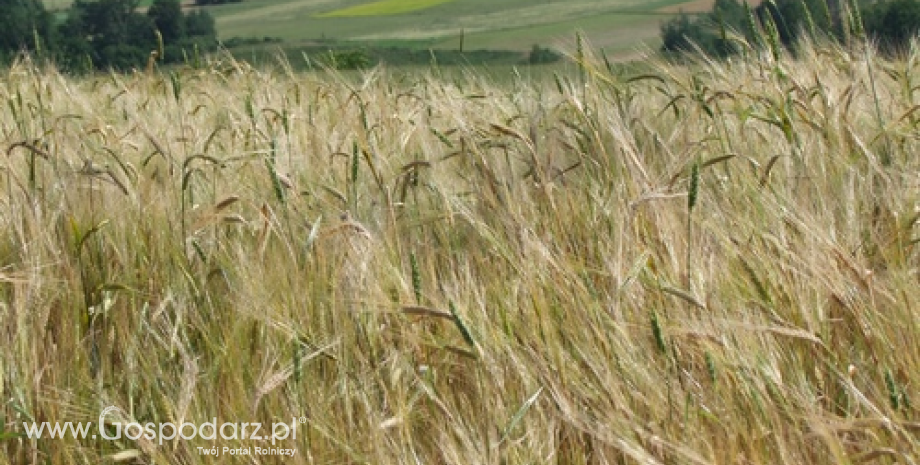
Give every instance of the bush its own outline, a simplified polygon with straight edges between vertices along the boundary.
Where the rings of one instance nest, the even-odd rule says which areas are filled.
[[[748,24],[748,12],[744,6],[736,0],[716,0],[712,12],[692,19],[689,15],[682,13],[661,26],[662,51],[669,53],[683,53],[694,51],[697,47],[708,55],[722,57],[730,55],[736,52],[736,47],[729,36],[733,34],[742,33],[746,36],[751,35],[751,29]]]
[[[233,48],[243,46],[250,46],[266,44],[277,44],[282,42],[282,38],[265,36],[266,37],[240,37],[236,36],[222,42],[223,46],[227,48]]]
[[[549,48],[541,47],[535,44],[529,53],[527,61],[531,65],[551,63],[559,61],[562,57],[562,55],[554,50]]]
[[[372,61],[368,53],[362,50],[330,50],[320,58],[321,63],[331,68],[339,70],[354,70],[367,68],[371,65]]]
[[[662,47],[662,51],[668,53],[684,53],[694,51],[694,44],[706,50],[706,45],[710,40],[710,34],[703,27],[699,20],[691,20],[687,14],[682,13],[677,17],[673,18],[661,26]]]
[[[4,11],[0,16],[0,57],[10,57],[22,51],[34,52],[47,45],[51,36],[52,22],[51,16],[39,0],[0,0],[0,11]]]
[[[849,23],[840,19],[834,5],[827,0],[779,0],[763,2],[752,12],[736,0],[717,0],[711,12],[696,19],[682,13],[661,26],[662,51],[666,53],[684,53],[696,50],[693,44],[710,56],[725,56],[736,52],[736,48],[727,35],[730,31],[740,33],[752,44],[758,43],[757,30],[770,30],[774,27],[780,43],[792,50],[803,33],[816,37],[839,39],[851,35],[847,30],[857,31],[862,26],[869,37],[877,43],[883,51],[893,52],[906,48],[911,40],[920,33],[920,0],[882,0],[871,3],[859,2],[861,8],[852,18],[857,21],[862,18],[862,25]]]
[[[920,3],[916,0],[894,0],[875,3],[867,7],[862,13],[867,34],[878,43],[883,50],[894,51],[907,46],[912,38],[916,37],[920,28]]]

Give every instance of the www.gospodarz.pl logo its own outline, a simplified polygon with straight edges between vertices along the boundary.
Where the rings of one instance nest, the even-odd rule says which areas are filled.
[[[226,422],[218,424],[216,417],[209,421],[199,425],[191,422],[183,422],[178,425],[171,422],[157,424],[150,422],[142,424],[138,422],[107,421],[108,415],[116,418],[125,416],[120,407],[108,406],[100,414],[98,424],[101,437],[107,440],[116,440],[124,438],[131,440],[145,439],[163,444],[163,442],[176,439],[191,440],[198,438],[215,441],[218,437],[225,440],[241,440],[270,441],[273,446],[278,441],[297,439],[297,425],[307,422],[305,418],[292,418],[291,423],[281,422],[272,423],[270,429],[263,427],[262,423],[256,422]],[[107,426],[114,427],[114,431],[107,431]]]
[[[210,421],[200,424],[184,422],[177,425],[171,422],[157,424],[152,422],[142,423],[134,421],[123,421],[128,417],[121,408],[110,406],[102,410],[94,433],[92,422],[40,423],[23,423],[26,438],[35,439],[48,438],[55,439],[70,436],[77,439],[94,439],[119,440],[124,438],[134,441],[142,439],[161,444],[175,439],[192,440],[198,438],[212,441],[218,439],[242,441],[247,440],[269,442],[273,445],[278,441],[297,440],[297,425],[306,423],[306,417],[292,418],[290,423],[280,422],[272,423],[270,429],[257,422],[226,422],[218,424],[216,417]]]

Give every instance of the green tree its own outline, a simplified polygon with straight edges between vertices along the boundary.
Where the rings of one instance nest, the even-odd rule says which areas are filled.
[[[528,56],[527,62],[532,65],[550,63],[558,62],[562,57],[560,53],[548,47],[542,47],[537,44],[534,44]]]
[[[158,48],[155,31],[159,31],[165,47],[164,56],[159,58],[167,62],[178,62],[184,59],[188,51],[203,52],[216,49],[217,39],[214,19],[206,12],[201,10],[184,14],[179,0],[154,0],[145,13],[138,11],[139,0],[75,0],[68,12],[67,17],[57,28],[57,45],[56,62],[65,69],[80,71],[95,69],[109,69],[124,70],[144,67],[147,63],[151,53]],[[5,2],[36,2],[40,0],[0,0],[0,6]]]
[[[791,46],[799,38],[803,32],[816,35],[835,36],[831,8],[827,0],[776,0],[762,3],[756,9],[758,17],[763,21],[769,18],[775,24],[781,40],[787,46]]]
[[[164,42],[169,43],[176,43],[185,38],[185,33],[186,23],[179,0],[155,0],[147,11],[147,15],[151,20],[156,29],[161,33]]]
[[[52,33],[52,18],[39,0],[0,0],[0,27],[0,58],[8,58],[22,51],[34,52],[43,47],[48,48]]]
[[[60,54],[66,58],[62,61],[66,64],[81,64],[89,61],[96,68],[128,69],[143,66],[149,54],[156,46],[153,23],[150,18],[136,11],[137,0],[76,0],[68,12],[68,17],[60,27],[62,40]]]
[[[739,33],[745,33],[746,15],[745,7],[737,0],[716,0],[710,13],[694,18],[682,13],[661,26],[661,35],[663,43],[662,50],[671,53],[682,53],[693,51],[697,47],[707,54],[714,56],[726,56],[734,53],[736,48],[732,36]]]
[[[704,32],[703,28],[697,19],[691,19],[689,15],[683,13],[665,23],[661,27],[662,47],[662,51],[669,53],[686,53],[694,50],[694,44],[705,48],[705,44],[709,39],[708,35]]]
[[[199,9],[191,12],[185,17],[186,31],[189,37],[195,37],[208,39],[216,42],[217,33],[214,19],[210,14],[203,10]]]
[[[870,5],[863,10],[862,15],[867,33],[884,51],[895,51],[907,47],[911,39],[917,37],[920,26],[920,1],[914,0],[893,0],[878,2]]]
[[[87,29],[82,12],[75,8],[71,8],[65,21],[59,25],[57,32],[58,40],[56,48],[56,61],[65,70],[85,72],[91,70],[97,61],[92,45],[86,34]]]
[[[214,50],[217,46],[217,36],[214,18],[204,10],[196,10],[182,17],[184,35],[180,40],[174,43],[167,42],[165,62],[177,62],[185,59],[200,52]]]

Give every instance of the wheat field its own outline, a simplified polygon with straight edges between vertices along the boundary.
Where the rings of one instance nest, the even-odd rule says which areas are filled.
[[[225,56],[176,70],[71,77],[24,59],[3,72],[0,82],[2,160],[0,204],[0,464],[156,463],[435,464],[916,464],[920,455],[920,250],[920,172],[916,49],[900,59],[884,59],[865,47],[843,48],[820,43],[803,45],[797,56],[750,53],[742,59],[674,64],[650,57],[642,68],[610,67],[579,50],[571,73],[496,83],[473,71],[405,73],[379,68],[357,75],[253,68]],[[93,422],[108,405],[119,408],[122,422],[274,422],[301,419],[293,457],[207,456],[201,447],[251,448],[252,440],[40,439],[26,437],[23,422]]]

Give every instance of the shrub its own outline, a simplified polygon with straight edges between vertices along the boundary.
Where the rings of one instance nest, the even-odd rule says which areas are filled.
[[[920,3],[916,0],[893,0],[871,4],[862,13],[867,34],[878,43],[881,48],[889,51],[893,51],[906,46],[912,38],[915,38],[920,30]]]
[[[363,69],[368,67],[372,64],[372,60],[366,51],[362,50],[330,50],[319,59],[323,64],[331,68],[339,70],[350,70]]]
[[[544,47],[534,44],[528,56],[527,62],[532,65],[551,63],[559,61],[562,57],[561,54],[550,48]]]

